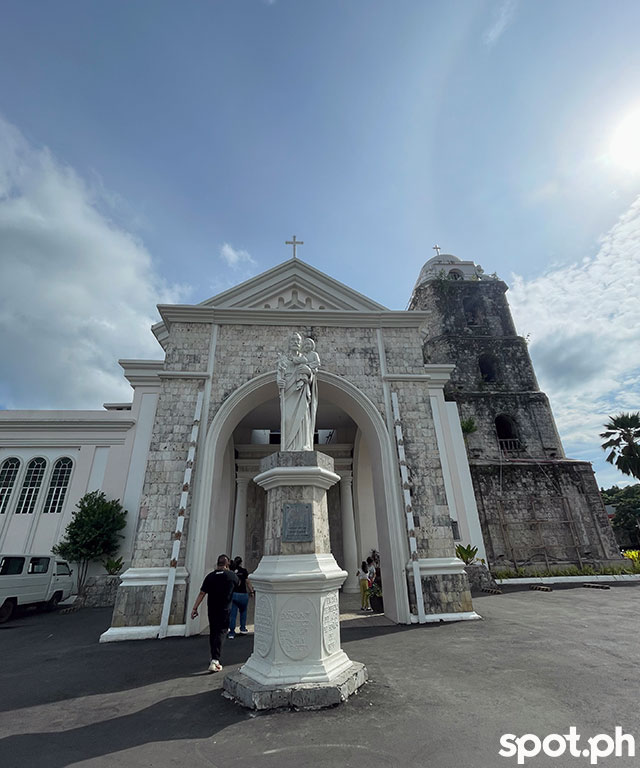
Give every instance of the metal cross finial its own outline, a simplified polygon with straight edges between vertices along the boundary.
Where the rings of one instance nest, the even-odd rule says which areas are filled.
[[[305,243],[302,241],[298,241],[296,240],[296,236],[294,234],[292,241],[285,241],[285,244],[294,246],[293,247],[293,259],[297,258],[296,253],[296,246],[301,245]]]
[[[435,250],[438,257],[440,254],[440,250],[441,250],[440,246],[436,244],[436,245],[433,246],[433,250]]]

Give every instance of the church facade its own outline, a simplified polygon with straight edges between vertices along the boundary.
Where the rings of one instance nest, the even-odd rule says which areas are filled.
[[[517,336],[505,297],[506,285],[469,262],[438,255],[424,266],[406,311],[391,311],[295,258],[201,304],[159,307],[161,322],[152,328],[165,353],[163,361],[120,361],[135,391],[133,405],[113,404],[101,416],[121,442],[102,451],[103,479],[121,487],[130,518],[123,550],[129,566],[123,575],[107,640],[197,633],[203,628],[187,614],[203,578],[221,552],[242,556],[250,571],[258,565],[264,545],[265,491],[254,483],[261,459],[280,448],[280,415],[275,370],[278,356],[294,332],[313,339],[320,357],[315,448],[331,456],[341,481],[327,492],[331,548],[338,564],[350,573],[343,590],[356,591],[355,569],[372,550],[379,552],[386,615],[401,623],[475,618],[467,576],[455,552],[455,543],[473,544],[492,567],[548,567],[562,563],[583,564],[617,559],[617,550],[589,463],[566,460],[546,397],[539,390],[524,340]],[[0,436],[11,436],[12,444],[1,443],[0,474],[15,455],[18,416],[0,415]],[[89,461],[81,472],[76,459],[63,517],[83,489],[97,484]],[[19,468],[6,496],[5,541],[26,479]],[[52,482],[53,469],[44,471],[42,486]],[[14,525],[12,550],[22,546]]]

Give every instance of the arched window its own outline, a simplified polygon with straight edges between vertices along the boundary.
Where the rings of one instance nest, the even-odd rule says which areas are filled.
[[[498,378],[498,370],[497,359],[491,354],[485,353],[480,356],[478,360],[478,364],[482,380],[485,382],[495,382]]]
[[[524,450],[520,440],[518,427],[516,422],[511,416],[504,414],[499,414],[495,420],[495,426],[499,444],[503,452],[515,452]]]
[[[16,514],[31,514],[34,509],[42,482],[46,466],[46,460],[40,456],[31,460],[28,464],[20,495],[16,509]]]
[[[8,505],[9,501],[20,466],[20,460],[14,457],[10,457],[3,462],[0,468],[0,514],[4,514]]]
[[[463,299],[463,310],[467,326],[474,326],[480,324],[481,314],[481,307],[479,299],[477,296],[465,296]]]
[[[72,469],[73,463],[70,458],[65,457],[58,460],[54,466],[44,507],[42,513],[58,513],[62,511]]]
[[[453,280],[462,280],[463,278],[463,274],[460,270],[453,269],[449,271],[448,275],[448,279]]]

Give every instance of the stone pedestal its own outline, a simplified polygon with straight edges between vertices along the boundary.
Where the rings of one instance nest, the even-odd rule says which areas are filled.
[[[340,646],[338,590],[348,575],[337,564],[330,550],[326,490],[340,479],[333,471],[333,460],[320,452],[280,452],[264,459],[254,481],[268,492],[265,531],[265,554],[251,579],[256,592],[254,651],[242,669],[225,677],[224,689],[247,707],[262,709],[289,706],[312,709],[339,703],[366,681],[366,670],[362,665],[351,662]]]

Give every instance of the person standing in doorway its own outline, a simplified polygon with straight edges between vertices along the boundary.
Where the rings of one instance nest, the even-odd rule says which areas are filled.
[[[367,557],[366,564],[367,564],[368,572],[369,586],[372,586],[376,576],[376,565],[372,557]]]
[[[211,660],[207,671],[216,672],[223,670],[220,662],[222,643],[228,629],[233,593],[238,581],[237,575],[229,569],[229,558],[225,555],[219,555],[216,569],[208,574],[204,580],[191,612],[191,618],[195,619],[198,615],[198,609],[206,595],[210,633],[210,642]]]
[[[366,561],[362,561],[360,567],[357,571],[357,577],[359,581],[361,601],[361,610],[366,611],[370,610],[369,603],[368,589],[369,585],[368,574],[368,567]]]
[[[240,613],[240,634],[248,634],[246,623],[249,597],[255,594],[249,578],[249,573],[242,565],[242,558],[238,556],[233,559],[234,570],[238,579],[238,583],[234,589],[229,620],[229,630],[228,639],[234,639],[238,612]]]

